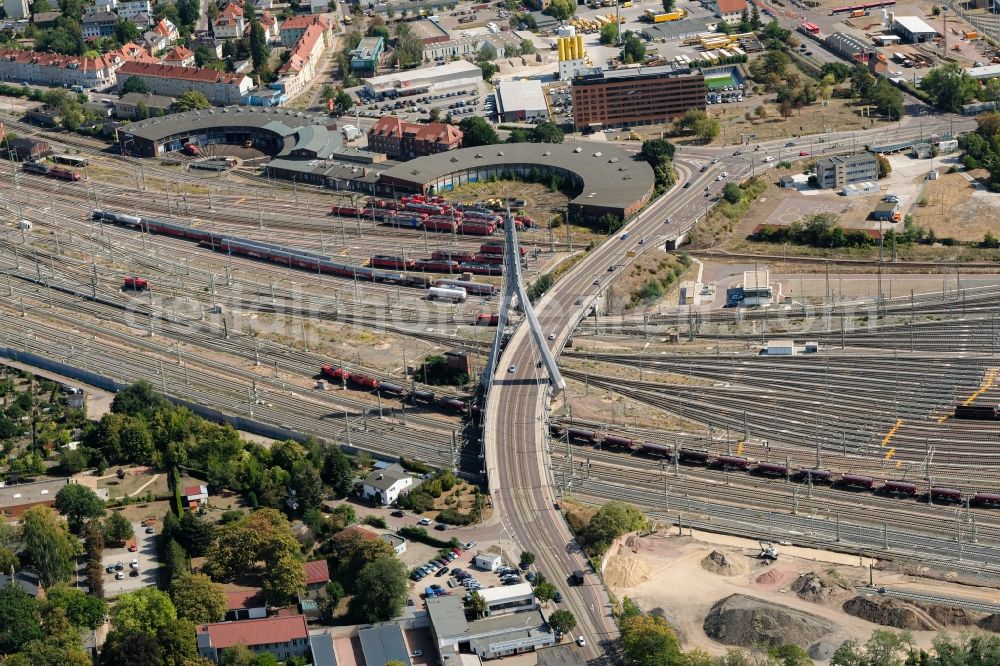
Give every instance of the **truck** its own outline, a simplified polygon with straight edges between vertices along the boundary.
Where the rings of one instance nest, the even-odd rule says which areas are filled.
[[[850,16],[851,18],[855,18],[864,16],[865,14],[865,10],[861,9],[856,9],[851,11]]]
[[[656,24],[656,23],[669,22],[683,19],[686,15],[685,11],[680,9],[670,12],[662,13],[658,13],[648,9],[644,12],[643,19],[645,21]]]

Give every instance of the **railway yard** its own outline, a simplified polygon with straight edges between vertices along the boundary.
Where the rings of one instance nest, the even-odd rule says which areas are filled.
[[[78,179],[23,171],[16,162],[0,162],[0,345],[12,359],[44,358],[124,385],[145,379],[165,393],[252,432],[259,424],[283,436],[309,436],[390,457],[406,456],[480,480],[508,463],[535,492],[495,494],[497,515],[541,513],[569,497],[595,503],[618,498],[639,505],[662,527],[739,535],[959,571],[973,583],[1000,571],[1000,448],[999,306],[985,276],[938,291],[911,293],[904,270],[923,280],[954,274],[954,266],[917,265],[877,278],[889,297],[793,301],[759,309],[678,306],[676,290],[626,313],[605,311],[621,265],[608,264],[620,241],[548,225],[568,198],[537,185],[510,187],[526,203],[510,199],[489,212],[473,205],[477,189],[467,186],[447,197],[380,198],[272,183],[240,168],[223,176],[185,169],[183,156],[173,164],[114,155],[89,140],[55,136],[88,162]],[[500,226],[505,220],[517,222],[526,284],[572,258],[602,273],[564,280],[538,306],[541,323],[567,387],[532,419],[533,391],[547,381],[537,351],[523,351],[523,326],[508,344],[522,347],[505,376],[517,392],[497,418],[512,429],[498,434],[512,462],[491,461],[473,386],[430,385],[420,366],[428,355],[466,354],[473,379],[486,365],[501,302],[504,250]],[[588,636],[611,637],[599,586],[575,601],[581,618],[590,602]],[[628,246],[630,259],[671,238],[647,211]],[[818,262],[801,270],[874,278],[876,267]],[[516,439],[537,426],[546,455],[536,471]],[[699,186],[659,205],[702,207]],[[789,340],[793,351],[780,355],[767,353],[774,340]],[[526,209],[514,220],[501,216],[507,202]],[[30,134],[37,130],[6,119],[8,129]],[[578,324],[564,324],[581,306],[585,313]]]

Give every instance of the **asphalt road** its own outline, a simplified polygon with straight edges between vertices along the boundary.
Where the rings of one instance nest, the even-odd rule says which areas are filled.
[[[536,365],[539,359],[526,326],[517,328],[497,366],[503,370],[496,375],[487,400],[484,438],[485,464],[497,516],[509,536],[523,548],[537,553],[536,566],[550,578],[560,582],[575,569],[586,568],[584,559],[556,505],[557,491],[551,474],[545,418],[547,412],[548,382]],[[628,251],[639,252],[686,231],[706,212],[708,202],[713,202],[726,181],[740,179],[774,166],[780,157],[805,151],[815,155],[845,152],[873,140],[883,141],[887,135],[885,128],[867,131],[830,133],[794,139],[795,146],[787,146],[785,140],[762,143],[757,151],[748,145],[744,154],[734,156],[732,147],[679,149],[675,162],[680,176],[676,185],[630,222],[623,230],[590,252],[541,299],[534,309],[545,335],[555,334],[556,339],[548,343],[557,355],[588,307],[599,298],[612,264],[620,271]],[[606,591],[595,576],[589,573],[586,585],[566,589],[565,602],[579,622],[574,634],[585,636],[587,643],[581,654],[592,664],[613,658],[617,633]],[[904,120],[891,132],[900,141],[921,135],[969,129],[975,122],[968,118],[935,116]],[[759,159],[770,154],[777,160],[765,163]],[[729,174],[720,181],[716,178],[724,172]],[[513,364],[516,372],[504,371]]]

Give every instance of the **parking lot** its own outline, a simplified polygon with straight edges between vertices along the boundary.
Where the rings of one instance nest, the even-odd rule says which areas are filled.
[[[147,527],[138,522],[133,524],[135,535],[135,551],[130,550],[130,544],[120,548],[106,546],[102,561],[105,572],[104,588],[106,597],[110,598],[144,587],[156,585],[159,565],[157,543],[156,526],[151,534],[146,533]],[[134,560],[137,566],[131,566]]]
[[[363,88],[356,89],[355,94],[361,104],[357,114],[362,117],[379,118],[387,114],[391,114],[411,122],[427,121],[430,117],[432,109],[437,108],[442,120],[450,114],[456,123],[466,117],[473,115],[484,115],[484,99],[479,85],[475,87],[448,91],[438,91],[422,95],[380,100],[375,99]]]

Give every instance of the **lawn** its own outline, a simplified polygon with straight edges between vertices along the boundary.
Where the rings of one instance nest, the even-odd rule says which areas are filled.
[[[737,83],[733,76],[729,75],[709,78],[705,78],[705,86],[710,90],[716,90],[721,89],[727,86],[735,86]]]

